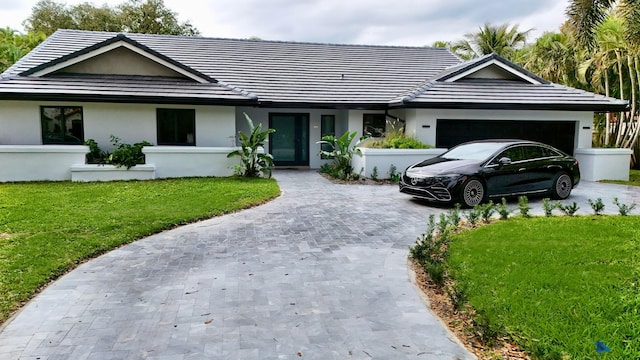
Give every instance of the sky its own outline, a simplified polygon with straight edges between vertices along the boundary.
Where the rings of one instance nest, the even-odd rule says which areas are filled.
[[[266,40],[351,44],[414,46],[430,45],[437,41],[454,41],[462,39],[465,34],[475,32],[485,23],[498,25],[506,23],[517,25],[520,32],[531,29],[530,42],[546,31],[557,31],[566,18],[565,13],[569,0],[359,0],[164,0],[165,6],[177,13],[179,21],[189,21],[206,37],[239,38],[257,37]],[[20,31],[24,30],[22,23],[30,14],[37,0],[0,0],[0,27],[9,27]],[[56,2],[71,5],[86,2],[116,6],[125,0],[67,0]]]

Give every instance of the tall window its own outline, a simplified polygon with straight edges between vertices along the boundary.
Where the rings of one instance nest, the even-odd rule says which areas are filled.
[[[321,137],[332,135],[335,136],[335,115],[321,115]],[[327,144],[321,144],[321,149],[325,151],[331,151],[332,149],[331,145]],[[331,158],[322,154],[321,158],[326,159]]]
[[[158,145],[195,146],[195,109],[157,109],[157,141]]]
[[[386,114],[363,114],[363,133],[365,136],[376,137],[383,137],[386,130]]]
[[[41,118],[42,144],[64,144],[73,145],[82,144],[84,140],[83,121],[83,114],[82,107],[63,107],[41,106]]]

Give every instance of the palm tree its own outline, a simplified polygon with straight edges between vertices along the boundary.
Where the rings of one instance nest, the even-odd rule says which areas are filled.
[[[516,62],[520,64],[525,68],[541,76],[551,82],[563,84],[569,86],[576,87],[581,84],[576,77],[576,70],[581,60],[579,54],[575,52],[576,46],[574,36],[566,27],[562,27],[560,32],[546,32],[537,39],[535,43],[524,48],[521,52]]]
[[[508,59],[512,59],[517,51],[525,45],[527,37],[532,29],[522,32],[518,30],[518,25],[511,26],[507,23],[502,25],[496,26],[489,24],[480,27],[478,33],[470,33],[465,35],[465,39],[455,43],[451,47],[452,51],[464,58],[469,59],[493,53],[497,54]]]
[[[575,28],[578,40],[584,45],[590,48],[596,47],[596,38],[595,40],[597,26],[603,23],[607,17],[614,11],[619,11],[619,16],[623,18],[626,25],[625,36],[630,42],[636,44],[640,43],[640,1],[636,0],[572,0],[567,9],[566,13],[569,18],[569,23]]]

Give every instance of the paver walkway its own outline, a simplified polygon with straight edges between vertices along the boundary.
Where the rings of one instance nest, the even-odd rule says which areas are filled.
[[[152,236],[121,248],[82,265],[47,288],[23,309],[0,333],[0,359],[404,359],[473,359],[427,309],[407,273],[407,249],[424,229],[429,214],[443,211],[416,202],[398,192],[396,186],[335,185],[312,171],[279,171],[275,173],[283,191],[282,196],[268,204],[237,213],[193,224]],[[603,197],[609,213],[616,212],[610,200],[615,195],[625,202],[640,201],[636,188],[586,183],[577,188],[571,199],[579,202],[582,212],[589,213],[588,198]],[[539,201],[532,203],[535,212],[542,213]]]

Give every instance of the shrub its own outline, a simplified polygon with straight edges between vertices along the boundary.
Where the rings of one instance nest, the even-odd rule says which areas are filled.
[[[518,206],[521,216],[527,218],[531,217],[529,213],[531,209],[531,207],[528,203],[528,198],[525,196],[520,196],[518,199]]]
[[[479,207],[480,213],[482,218],[485,223],[489,223],[491,218],[495,211],[495,205],[492,200],[487,203],[483,204],[482,203]]]
[[[595,215],[602,215],[602,213],[604,210],[605,206],[601,198],[598,198],[594,201],[593,202],[590,198],[588,201],[590,205],[593,210]]]
[[[622,216],[627,216],[634,208],[635,210],[636,205],[635,203],[627,204],[621,203],[619,202],[617,197],[615,197],[613,203],[617,206],[619,210],[619,214]]]
[[[332,135],[322,137],[322,140],[317,142],[317,144],[325,144],[331,147],[330,151],[324,150],[320,150],[318,155],[333,159],[330,166],[325,166],[320,170],[331,176],[339,179],[346,180],[354,178],[353,169],[351,163],[354,154],[360,155],[360,151],[356,146],[352,146],[351,144],[357,133],[356,131],[350,132],[348,131],[338,138]]]
[[[119,138],[111,135],[111,142],[114,147],[113,151],[109,156],[109,163],[118,167],[124,166],[128,169],[138,164],[145,164],[145,156],[141,149],[145,146],[151,146],[152,144],[146,141],[139,142],[132,145],[130,144],[121,143]]]
[[[575,201],[570,205],[564,205],[560,204],[559,207],[559,208],[565,215],[570,216],[574,216],[575,214],[580,208]]]
[[[227,155],[227,158],[237,156],[241,157],[241,164],[237,164],[233,166],[234,172],[238,175],[244,177],[259,177],[261,174],[271,178],[271,171],[273,167],[273,156],[267,153],[263,153],[264,145],[268,140],[269,134],[274,133],[275,129],[262,130],[262,125],[254,126],[252,119],[244,112],[249,128],[249,135],[241,131],[237,132],[239,136],[238,140],[242,149],[233,151]]]
[[[473,209],[470,210],[465,214],[465,218],[470,225],[471,227],[475,227],[478,221],[481,217],[481,210],[480,205],[475,205]]]
[[[506,198],[503,197],[500,204],[496,204],[496,209],[499,215],[501,220],[505,220],[508,219],[509,215],[510,215],[511,211],[508,207],[507,203]]]
[[[121,143],[121,139],[111,134],[110,139],[111,143],[114,149],[112,153],[101,150],[97,143],[94,139],[89,139],[83,143],[89,147],[90,151],[86,157],[86,162],[89,164],[109,164],[117,167],[121,167],[125,166],[128,169],[138,164],[145,164],[145,157],[142,151],[143,147],[148,146],[152,146],[152,144],[146,141],[139,142],[134,144]]]
[[[391,164],[388,173],[390,178],[393,183],[398,183],[400,179],[401,173],[397,172],[397,169],[395,165]]]
[[[553,210],[555,209],[559,209],[561,205],[559,201],[554,203],[553,204],[549,198],[544,198],[543,201],[543,206],[545,214],[546,217],[550,217],[553,216]]]

